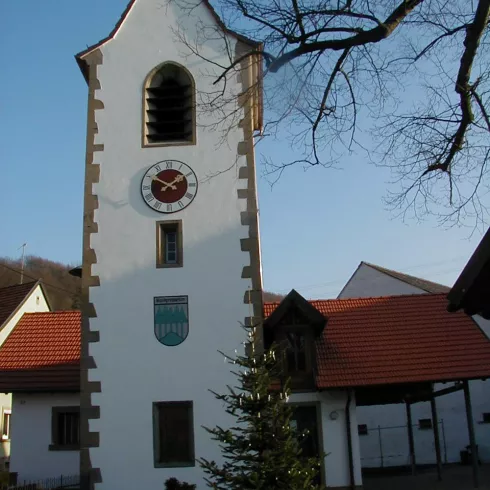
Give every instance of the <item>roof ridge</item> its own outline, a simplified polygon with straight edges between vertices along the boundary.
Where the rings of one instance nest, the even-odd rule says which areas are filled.
[[[0,291],[3,291],[12,288],[20,287],[21,286],[26,287],[24,286],[32,285],[36,284],[40,282],[39,278],[38,280],[28,281],[30,282],[25,282],[21,284],[12,284],[14,285],[0,287]]]
[[[418,296],[423,297],[431,298],[435,296],[446,296],[446,293],[412,293],[391,295],[371,296],[356,297],[346,298],[330,298],[322,299],[324,298],[312,299],[308,299],[309,302],[315,301],[332,302],[343,302],[364,300],[379,299],[387,299],[402,298]],[[280,301],[276,301],[270,302],[266,301],[263,303],[268,305],[275,304],[280,304]]]
[[[360,265],[364,264],[369,267],[373,268],[394,278],[430,293],[435,293],[427,286],[434,286],[438,288],[442,288],[446,289],[445,294],[450,290],[449,286],[417,276],[384,267],[365,261],[361,261]],[[407,280],[411,279],[413,282]]]
[[[85,49],[77,53],[75,57],[86,79],[87,77],[85,71],[83,58],[88,54],[115,38],[116,35],[130,14],[137,0],[129,0],[118,21],[108,35],[99,41],[89,46]],[[202,4],[207,8],[217,24],[224,32],[249,45],[258,48],[262,45],[260,42],[253,40],[244,35],[237,32],[227,27],[219,15],[209,1],[210,0],[202,0]]]
[[[55,311],[46,311],[30,312],[23,314],[26,315],[48,315],[46,314],[52,315],[59,314],[76,313],[80,313],[81,315],[81,310],[57,310]]]

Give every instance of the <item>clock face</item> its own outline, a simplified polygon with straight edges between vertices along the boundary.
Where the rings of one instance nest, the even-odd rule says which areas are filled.
[[[193,200],[197,192],[198,183],[197,178],[194,172],[189,166],[182,162],[174,160],[165,160],[157,163],[148,169],[142,180],[141,187],[142,196],[147,205],[157,212],[164,213],[173,213],[181,210],[188,206]]]

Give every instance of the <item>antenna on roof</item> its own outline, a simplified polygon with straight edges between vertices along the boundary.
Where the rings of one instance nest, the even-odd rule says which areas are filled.
[[[24,243],[18,250],[21,248],[22,248],[21,268],[21,271],[20,284],[23,284],[24,269],[25,263],[25,251],[27,244],[28,243]]]

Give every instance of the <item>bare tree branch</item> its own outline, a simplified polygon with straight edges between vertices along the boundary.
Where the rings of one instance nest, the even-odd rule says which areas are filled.
[[[178,36],[187,51],[207,60],[213,89],[201,96],[201,110],[220,115],[224,142],[229,128],[239,123],[242,111],[233,98],[245,95],[230,93],[229,77],[235,77],[248,57],[261,57],[265,66],[261,77],[249,91],[250,96],[263,85],[266,116],[263,135],[289,140],[291,151],[290,160],[266,158],[267,171],[276,177],[292,166],[340,166],[346,153],[361,152],[373,164],[391,169],[397,192],[390,192],[389,205],[402,211],[401,216],[435,214],[445,224],[463,219],[481,220],[486,211],[485,202],[479,196],[488,191],[487,170],[490,146],[490,43],[489,22],[490,0],[212,0],[227,29],[220,33],[196,20],[201,40],[188,39],[183,29]],[[260,48],[237,54],[227,35],[232,30],[261,42]],[[214,56],[204,55],[205,41],[222,39],[227,63],[217,63]],[[177,4],[191,16],[201,0],[166,0]]]

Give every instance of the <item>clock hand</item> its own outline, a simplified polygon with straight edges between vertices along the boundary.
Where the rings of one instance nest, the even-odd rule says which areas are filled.
[[[171,190],[176,190],[176,186],[173,185],[173,183],[170,183],[170,184],[160,179],[156,176],[153,176],[151,177],[152,181],[157,181],[165,185],[165,187],[162,187],[162,191],[164,191],[169,187],[173,189]]]
[[[165,183],[167,187],[163,188],[162,189],[162,190],[166,190],[166,188],[171,187],[174,191],[176,188],[177,187],[173,184],[183,181],[181,180],[184,180],[184,175],[182,174],[180,174],[176,176],[176,178],[170,183]]]

